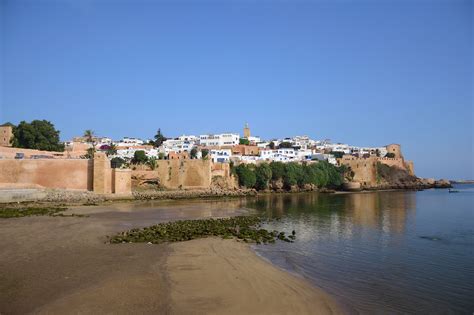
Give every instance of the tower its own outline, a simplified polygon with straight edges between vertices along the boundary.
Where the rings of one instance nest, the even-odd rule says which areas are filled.
[[[4,123],[6,124],[0,125],[0,146],[10,147],[12,146],[11,141],[11,140],[13,137],[13,125],[9,123]]]
[[[401,146],[398,144],[389,144],[391,145],[387,145],[386,148],[388,153],[393,153],[395,158],[402,158],[403,160],[403,156],[401,152]]]
[[[244,138],[249,138],[251,134],[250,133],[250,129],[248,125],[248,123],[246,123],[244,129]]]

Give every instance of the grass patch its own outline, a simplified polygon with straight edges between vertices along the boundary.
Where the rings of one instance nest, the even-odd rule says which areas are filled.
[[[0,209],[0,218],[14,218],[30,216],[43,216],[47,215],[52,216],[56,215],[61,212],[62,212],[68,209],[65,207],[27,207],[23,208],[6,208]]]
[[[187,220],[163,223],[140,229],[133,229],[118,234],[110,238],[110,243],[138,243],[143,242],[157,244],[167,242],[177,242],[212,236],[216,236],[224,238],[237,238],[245,242],[260,243],[273,243],[278,239],[288,242],[292,242],[295,238],[295,231],[287,237],[284,232],[270,231],[260,228],[261,218],[254,216],[240,216],[231,218],[219,219]]]

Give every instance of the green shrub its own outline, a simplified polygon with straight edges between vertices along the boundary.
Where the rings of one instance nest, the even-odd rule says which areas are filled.
[[[156,157],[150,157],[147,162],[146,162],[148,166],[149,166],[151,170],[155,170],[157,167],[158,166],[157,159]]]
[[[198,152],[196,148],[192,148],[190,152],[190,158],[192,159],[196,159],[197,157],[197,152]]]
[[[281,142],[278,147],[281,148],[292,148],[292,144],[289,142]]]
[[[290,189],[292,186],[296,185],[301,184],[303,176],[302,167],[301,165],[295,162],[290,162],[285,165],[285,174],[283,178],[284,185],[286,189]]]
[[[244,164],[239,164],[235,169],[236,173],[238,177],[239,185],[243,187],[250,188],[254,187],[256,183],[256,175],[253,169],[252,169],[248,166]]]
[[[271,169],[272,173],[272,180],[278,180],[283,178],[285,174],[285,164],[281,162],[271,162],[269,165]]]
[[[124,164],[125,164],[126,161],[122,158],[118,157],[115,157],[111,159],[111,167],[114,168],[119,168]]]
[[[249,145],[250,143],[248,139],[244,138],[240,138],[239,140],[239,144],[242,145]]]
[[[255,188],[258,190],[264,190],[268,188],[269,184],[269,182],[272,178],[272,170],[268,163],[263,163],[256,167],[255,170],[256,179]]]
[[[207,149],[202,149],[201,154],[202,154],[202,158],[203,160],[208,158],[209,152],[209,150]]]
[[[342,158],[344,154],[344,152],[340,151],[331,151],[330,154],[334,156],[336,158]]]
[[[138,150],[134,152],[134,158],[133,156],[132,163],[135,164],[142,164],[146,163],[148,159],[146,155],[145,151],[141,150]]]

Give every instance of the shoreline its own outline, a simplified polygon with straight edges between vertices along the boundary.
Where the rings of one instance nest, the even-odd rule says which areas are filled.
[[[367,193],[372,192],[399,191],[416,191],[435,188],[440,189],[444,189],[449,187],[415,186],[417,187],[385,187],[356,190],[315,190],[279,191],[270,190],[262,191],[257,191],[253,189],[237,189],[233,190],[212,188],[208,189],[186,190],[139,190],[135,191],[130,195],[98,194],[88,191],[84,191],[53,189],[0,189],[0,208],[12,206],[45,205],[75,206],[80,205],[105,205],[118,202],[148,201],[157,200],[170,201],[203,199],[204,200],[218,200],[233,199],[271,195],[286,194],[316,193],[327,194]],[[31,197],[25,196],[25,192],[30,191]]]
[[[340,308],[332,297],[306,280],[280,268],[258,256],[247,243],[210,237],[181,242],[156,245],[138,244],[105,244],[106,236],[124,230],[124,223],[135,227],[148,226],[161,220],[150,215],[160,212],[152,209],[126,212],[99,207],[86,207],[89,217],[29,217],[9,219],[0,219],[2,226],[0,237],[5,240],[0,246],[1,253],[0,264],[2,271],[0,278],[0,291],[5,293],[0,296],[0,312],[16,314],[29,312],[55,314],[76,312],[89,313],[181,313],[234,314],[242,312],[252,314],[266,314],[315,313],[328,314],[341,313]],[[176,215],[172,219],[182,219],[183,209],[179,215],[173,207],[164,205],[158,208]],[[184,212],[188,217],[196,211],[192,205]],[[80,208],[70,208],[66,213],[77,212]]]

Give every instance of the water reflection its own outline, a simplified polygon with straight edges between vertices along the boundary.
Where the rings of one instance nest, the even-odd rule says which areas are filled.
[[[256,200],[248,202],[248,206],[256,208],[270,218],[291,218],[292,223],[300,223],[306,225],[310,223],[314,226],[330,226],[330,233],[334,235],[351,235],[354,226],[379,230],[389,234],[393,233],[404,234],[409,216],[414,217],[416,209],[416,193],[404,193],[393,192],[391,193],[366,193],[331,195],[314,193],[270,195],[260,196]]]
[[[278,219],[267,224],[266,228],[289,232],[296,230],[297,241],[291,244],[280,242],[270,246],[255,246],[256,251],[279,266],[301,274],[336,297],[351,311],[363,313],[466,313],[474,311],[474,303],[471,298],[474,288],[474,262],[473,238],[474,216],[472,208],[474,194],[454,196],[441,189],[419,192],[381,192],[331,195],[314,193],[302,194],[288,194],[260,196],[256,199],[247,201],[247,206],[254,208],[270,218]]]

